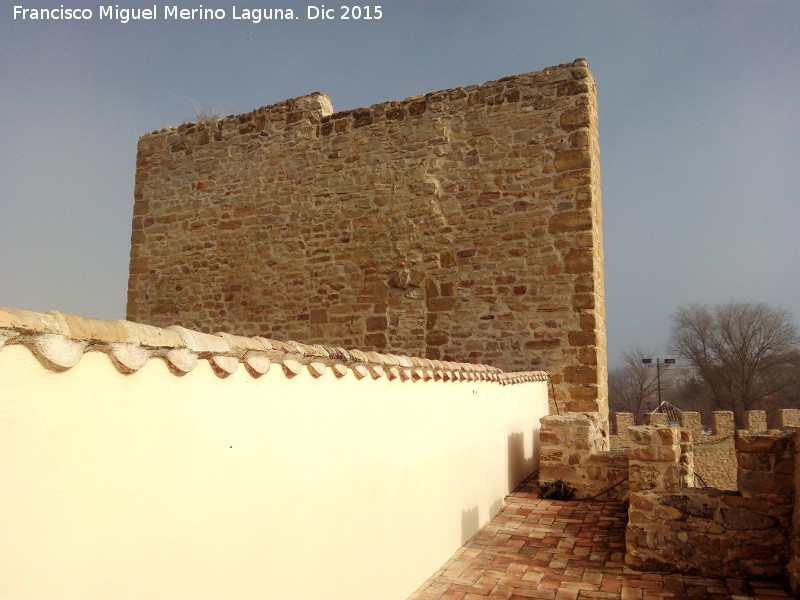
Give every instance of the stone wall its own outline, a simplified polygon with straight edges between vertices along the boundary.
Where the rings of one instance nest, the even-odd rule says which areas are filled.
[[[679,426],[692,433],[694,464],[695,473],[699,476],[698,484],[729,490],[737,490],[737,462],[734,444],[735,425],[733,412],[727,411],[717,411],[712,414],[711,428],[704,428],[698,412],[684,412],[679,415]],[[781,430],[800,425],[800,410],[792,409],[782,409],[766,413],[762,411],[748,411],[746,417],[747,431],[752,433],[768,431],[767,422],[772,424],[772,430]],[[634,416],[629,413],[611,413],[612,430],[616,432],[610,438],[612,448],[630,448],[629,428],[634,426]],[[645,425],[668,425],[666,413],[649,413],[644,416]]]
[[[628,449],[607,450],[607,432],[603,430],[604,423],[598,413],[571,413],[563,415],[549,415],[541,418],[540,443],[541,452],[540,463],[540,482],[564,481],[574,488],[578,499],[597,497],[602,501],[625,500],[628,494]]]
[[[176,324],[201,331],[223,331],[416,355],[443,361],[480,362],[508,370],[547,369],[552,375],[559,410],[598,411],[607,418],[606,355],[599,156],[595,82],[584,59],[496,81],[335,113],[327,96],[316,93],[207,123],[189,123],[141,136],[138,145],[127,317],[157,326]]]
[[[752,434],[739,432],[735,445],[738,462],[738,493],[714,488],[692,488],[689,468],[691,448],[687,441],[691,436],[677,427],[641,426],[630,429],[630,491],[629,521],[626,536],[626,565],[643,570],[694,572],[706,575],[785,577],[789,567],[794,489],[794,432]]]
[[[787,567],[790,585],[796,596],[800,596],[800,427],[794,432],[794,472],[793,472],[795,491],[793,507],[792,527],[790,536],[789,559]]]

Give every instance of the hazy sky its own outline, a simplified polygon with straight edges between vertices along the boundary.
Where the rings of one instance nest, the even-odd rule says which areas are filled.
[[[272,0],[203,2],[202,6],[226,9],[226,20],[165,21],[162,12],[172,2],[118,2],[119,8],[156,7],[159,19],[126,23],[99,18],[100,0],[11,1],[0,8],[0,305],[39,311],[55,310],[107,319],[124,318],[136,145],[141,134],[190,119],[196,105],[231,115],[318,90],[330,96],[337,111],[432,91],[484,82],[586,57],[598,82],[609,359],[615,365],[622,351],[641,345],[664,355],[672,312],[681,304],[752,300],[786,307],[800,322],[800,117],[800,2],[453,1],[385,1],[380,21],[307,20],[307,2]],[[39,21],[14,19],[13,4],[29,8],[90,8],[92,20]],[[301,19],[255,23],[231,18],[234,4],[239,9],[293,8]],[[196,8],[202,3],[181,1],[178,8]]]

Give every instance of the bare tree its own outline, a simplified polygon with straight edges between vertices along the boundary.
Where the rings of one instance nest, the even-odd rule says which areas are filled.
[[[609,401],[611,410],[617,412],[631,412],[638,418],[647,411],[648,403],[656,392],[656,372],[647,365],[642,363],[642,358],[650,358],[653,354],[646,350],[639,348],[623,353],[624,367],[612,370],[609,374]]]
[[[734,411],[738,425],[743,425],[745,411],[754,407],[758,402],[779,392],[792,378],[779,376],[779,369],[790,367],[793,354],[798,342],[797,330],[788,313],[783,308],[774,308],[762,303],[733,302],[712,307],[696,304],[679,307],[673,318],[671,348],[697,369],[717,405]]]

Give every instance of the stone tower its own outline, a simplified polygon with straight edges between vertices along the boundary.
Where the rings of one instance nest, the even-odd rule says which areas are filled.
[[[175,324],[206,331],[223,331],[429,357],[437,360],[488,363],[507,370],[545,369],[551,372],[560,411],[607,410],[605,321],[596,86],[585,59],[481,84],[335,113],[327,96],[315,93],[218,120],[168,128],[142,136],[138,146],[127,318],[160,326]]]

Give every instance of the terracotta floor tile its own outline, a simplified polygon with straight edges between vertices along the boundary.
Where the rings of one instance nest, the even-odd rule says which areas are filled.
[[[793,597],[777,583],[668,574],[638,572],[624,566],[626,512],[622,503],[576,502],[559,502],[540,499],[531,482],[508,496],[503,510],[450,559],[432,578],[423,584],[408,600],[654,600],[660,598],[679,600],[775,600]]]

